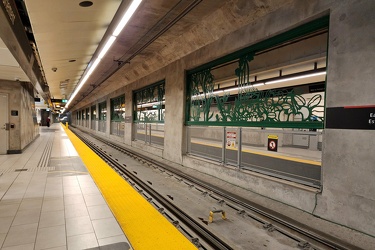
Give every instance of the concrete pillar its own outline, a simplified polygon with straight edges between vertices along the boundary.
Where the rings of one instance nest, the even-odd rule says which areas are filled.
[[[184,70],[185,66],[183,64],[181,60],[167,66],[166,73],[167,79],[166,77],[165,87],[166,91],[165,96],[165,122],[164,143],[164,147],[163,156],[164,158],[177,163],[182,163],[182,153],[184,142],[184,137],[185,98],[185,79]]]

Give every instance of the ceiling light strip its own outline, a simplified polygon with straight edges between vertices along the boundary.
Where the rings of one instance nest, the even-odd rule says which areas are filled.
[[[116,38],[116,37],[112,35],[108,40],[107,42],[101,51],[98,57],[100,59],[102,59],[107,52],[114,42]]]
[[[321,75],[325,75],[326,74],[325,70],[324,72],[320,72],[311,74],[307,74],[305,75],[292,77],[278,80],[266,81],[265,83],[266,85],[271,84],[279,83],[283,82],[290,81],[294,80],[307,78]]]
[[[130,7],[127,10],[113,33],[113,36],[118,36],[121,32],[122,30],[130,19],[131,17],[134,13],[142,1],[143,0],[135,0],[131,3]]]
[[[143,0],[133,0],[133,1],[123,16],[121,20],[116,27],[115,31],[113,33],[107,41],[103,48],[101,50],[98,56],[95,60],[93,64],[90,66],[88,71],[85,75],[80,81],[77,87],[74,91],[69,100],[65,106],[67,108],[89,77],[98,65],[103,57],[105,56],[109,49],[113,44],[117,37],[128,22],[139,6],[142,1]],[[63,113],[65,110],[64,108]]]

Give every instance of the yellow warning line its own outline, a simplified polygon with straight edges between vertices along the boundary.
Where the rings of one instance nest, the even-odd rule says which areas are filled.
[[[161,249],[159,250],[170,249],[198,249],[180,232],[132,187],[111,168],[98,156],[70,131],[63,126],[65,131],[102,194],[134,249],[138,250]]]
[[[248,153],[250,153],[265,156],[275,158],[291,161],[309,164],[312,165],[321,166],[321,162],[304,159],[289,156],[270,154],[248,149],[244,149],[241,151]],[[212,143],[201,142],[194,140],[192,140],[193,143],[201,145],[214,147],[218,148],[222,148],[222,145],[220,145]],[[236,150],[238,149],[230,148],[229,147],[227,149],[232,150]]]
[[[317,166],[321,166],[321,162],[317,161],[310,160],[293,157],[289,156],[272,154],[268,153],[265,153],[249,149],[242,149],[243,152],[255,154],[270,157],[280,159],[297,162],[313,165]],[[218,148],[222,148],[222,145],[220,145],[213,143],[205,142],[201,142],[196,140],[192,140],[192,144],[193,143],[205,146],[209,146]],[[164,138],[164,136],[157,135],[153,135],[151,136],[157,137]],[[228,147],[227,149],[232,150],[238,150],[233,148]],[[144,134],[143,130],[142,132],[136,132],[139,134]]]

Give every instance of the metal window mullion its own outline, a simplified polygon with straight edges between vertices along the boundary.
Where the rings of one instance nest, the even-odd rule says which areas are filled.
[[[241,168],[242,156],[242,127],[239,127],[238,143],[238,147],[237,164],[239,169]]]
[[[225,164],[226,164],[226,128],[224,125],[223,129],[222,144],[222,163]]]
[[[151,144],[151,136],[152,138],[151,131],[152,133],[151,128],[151,124],[149,124],[149,144]]]
[[[145,143],[147,143],[147,125],[148,124],[144,123],[145,134],[145,138],[144,139]]]
[[[191,130],[190,132],[191,127],[190,126],[186,126],[186,130],[187,136],[186,135],[187,141],[187,153],[191,153]]]

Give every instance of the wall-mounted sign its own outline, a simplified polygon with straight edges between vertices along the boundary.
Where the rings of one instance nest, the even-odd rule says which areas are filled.
[[[51,99],[51,102],[56,103],[65,103],[68,101],[65,99]]]
[[[375,105],[369,105],[367,106],[347,106],[341,107],[327,108],[326,115],[326,128],[339,129],[348,129],[371,130],[375,130]]]
[[[226,132],[226,143],[227,147],[235,148],[236,146],[236,132]]]
[[[11,110],[11,116],[18,116],[18,110]]]
[[[268,147],[267,145],[268,151],[273,151],[277,152],[278,142],[278,136],[276,135],[268,135]]]

